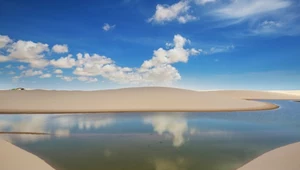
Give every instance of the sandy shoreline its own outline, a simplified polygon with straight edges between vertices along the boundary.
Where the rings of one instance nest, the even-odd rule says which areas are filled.
[[[236,170],[299,170],[300,168],[300,163],[299,159],[300,151],[300,142],[296,143],[277,148],[262,155],[238,169]]]
[[[111,90],[91,91],[47,91],[41,90],[19,91],[0,91],[0,113],[90,113],[113,112],[207,112],[230,111],[243,111],[264,110],[275,109],[279,107],[274,104],[256,101],[244,100],[245,99],[272,99],[295,100],[299,100],[300,96],[289,95],[269,92],[249,91],[205,91],[201,92],[174,88],[152,87],[146,87],[142,88],[132,88]]]
[[[19,148],[14,145],[7,142],[3,140],[0,140],[0,161],[1,159],[0,168],[2,170],[54,170],[54,168],[53,168],[44,161],[36,156],[26,151]]]

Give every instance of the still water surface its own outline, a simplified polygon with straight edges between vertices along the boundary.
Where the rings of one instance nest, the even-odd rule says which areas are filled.
[[[41,157],[58,170],[184,170],[234,170],[265,152],[280,146],[300,141],[300,103],[289,101],[269,101],[281,106],[280,109],[270,111],[240,112],[198,113],[143,113],[91,114],[75,114],[61,115],[57,114],[27,115],[0,115],[0,132],[34,132],[49,133],[49,135],[0,135],[3,138],[12,142],[18,146]]]

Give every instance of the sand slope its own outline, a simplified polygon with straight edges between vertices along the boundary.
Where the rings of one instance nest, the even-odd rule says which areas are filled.
[[[291,95],[295,95],[300,96],[300,90],[279,90],[275,91],[269,91],[272,92],[284,94]]]
[[[300,143],[295,143],[282,147],[281,147],[266,153],[250,162],[237,170],[300,170]]]
[[[93,91],[45,91],[41,90],[23,91],[0,91],[0,113],[14,113],[12,112],[26,113],[30,112],[34,113],[49,112],[47,113],[61,112],[65,113],[70,112],[76,113],[85,112],[124,112],[147,111],[151,112],[156,111],[174,111],[178,112],[199,111],[233,111],[254,110],[273,109],[278,107],[272,104],[254,101],[241,100],[239,97],[246,98],[278,98],[282,99],[293,98],[286,95],[277,95],[270,93],[249,92],[233,91],[201,92],[173,88],[155,87],[145,87],[143,88],[131,88],[111,90]],[[256,97],[248,97],[252,95]]]
[[[207,93],[222,95],[228,96],[236,98],[245,99],[249,99],[256,100],[254,99],[263,100],[299,100],[300,98],[300,96],[286,93],[282,93],[267,91],[260,91],[242,90],[221,90],[217,91],[212,91]]]
[[[3,170],[55,170],[45,162],[36,156],[9,143],[5,141],[1,140],[0,141],[0,169]]]

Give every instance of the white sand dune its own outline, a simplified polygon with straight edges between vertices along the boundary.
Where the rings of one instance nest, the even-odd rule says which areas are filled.
[[[299,100],[300,98],[300,96],[296,95],[292,95],[296,93],[295,92],[287,93],[278,93],[278,91],[274,92],[275,91],[260,91],[242,90],[220,90],[216,91],[211,91],[207,93],[219,94],[217,95],[223,95],[236,98],[245,99],[256,100],[254,99],[261,100]]]
[[[270,91],[270,92],[283,94],[292,95],[300,96],[300,90],[278,90],[276,91]]]
[[[300,143],[296,143],[281,147],[266,153],[257,158],[240,168],[237,170],[300,170]]]
[[[3,170],[54,170],[53,168],[41,159],[34,155],[11,144],[3,140],[0,140],[0,169]]]
[[[138,112],[171,111],[178,112],[201,111],[233,111],[256,110],[274,109],[278,107],[273,104],[255,101],[241,100],[244,99],[300,99],[300,97],[289,95],[268,92],[248,91],[214,91],[200,92],[182,89],[158,87],[145,87],[141,88],[131,88],[111,90],[91,91],[46,91],[42,90],[22,91],[0,91],[0,113],[11,113],[15,112],[24,113],[40,113],[44,112],[51,113],[60,113],[105,112]]]

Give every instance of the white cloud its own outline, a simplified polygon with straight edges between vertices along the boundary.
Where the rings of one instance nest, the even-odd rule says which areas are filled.
[[[152,85],[154,84],[167,85],[174,83],[173,82],[182,79],[176,68],[171,65],[171,64],[179,62],[187,62],[190,55],[194,55],[199,54],[200,51],[195,49],[185,49],[184,46],[190,41],[180,35],[175,35],[173,40],[174,48],[166,50],[162,48],[155,50],[152,59],[144,61],[144,62],[139,68],[135,68],[121,67],[115,64],[115,62],[109,58],[95,54],[91,56],[88,54],[83,55],[79,53],[77,56],[78,58],[77,63],[78,67],[72,72],[76,75],[85,77],[90,76],[96,76],[100,75],[105,78],[118,83],[125,84]]]
[[[207,52],[205,53],[207,54],[211,54],[220,53],[227,52],[235,48],[235,46],[233,45],[229,45],[231,46],[221,46],[213,47]]]
[[[266,20],[264,21],[258,25],[256,29],[252,30],[251,32],[255,34],[267,34],[278,33],[280,30],[285,28],[283,23],[269,20]]]
[[[7,44],[12,42],[12,41],[8,36],[0,35],[0,48],[2,48],[6,47]]]
[[[184,24],[190,21],[196,20],[197,18],[197,17],[187,14],[186,15],[180,16],[179,16],[177,20],[179,21],[177,22]]]
[[[76,62],[74,58],[73,59],[71,54],[70,54],[66,57],[62,57],[57,60],[54,60],[54,59],[50,61],[50,64],[56,67],[61,68],[71,68],[76,65]]]
[[[241,19],[250,17],[256,15],[264,14],[276,11],[277,10],[289,7],[291,4],[291,2],[287,0],[235,0],[231,1],[228,5],[221,7],[221,8],[214,11],[215,14],[222,18],[235,19]]]
[[[25,77],[30,77],[40,75],[44,74],[43,73],[43,72],[39,70],[34,70],[31,69],[23,71],[21,75]]]
[[[172,83],[181,79],[181,77],[177,69],[172,64],[180,62],[186,63],[191,55],[197,55],[201,53],[202,49],[191,49],[185,48],[185,44],[190,44],[190,41],[180,35],[175,35],[172,43],[168,43],[168,49],[160,48],[154,51],[151,59],[145,61],[138,67],[131,67],[133,68],[119,66],[110,58],[96,54],[91,55],[87,53],[84,54],[80,53],[76,54],[77,58],[73,58],[71,54],[66,57],[62,57],[58,59],[47,60],[45,54],[51,55],[51,53],[45,53],[49,50],[47,44],[33,42],[20,40],[9,45],[7,49],[8,56],[0,57],[0,60],[6,61],[8,59],[14,61],[29,63],[29,69],[22,72],[20,76],[15,76],[15,79],[32,76],[40,75],[44,78],[42,71],[33,70],[36,68],[43,68],[49,65],[59,68],[71,68],[76,67],[73,71],[74,77],[62,76],[56,76],[65,81],[71,81],[75,79],[86,82],[96,82],[99,80],[94,76],[101,76],[113,82],[121,84],[148,85],[171,85]],[[62,74],[62,70],[58,69],[53,72],[56,74]],[[18,68],[22,71],[25,67],[20,65]]]
[[[195,0],[195,3],[199,5],[204,5],[208,3],[212,3],[217,1],[215,0]]]
[[[18,66],[19,71],[20,70],[24,70],[26,67],[23,65],[19,65],[21,66]]]
[[[0,54],[0,62],[5,62],[11,60],[6,56],[4,56]]]
[[[62,74],[64,72],[60,69],[57,69],[53,72],[56,74]]]
[[[148,22],[161,23],[169,22],[175,20],[176,20],[180,23],[185,23],[189,21],[195,20],[196,18],[188,13],[190,8],[189,1],[179,1],[179,2],[172,5],[163,5],[159,4],[156,6],[156,10],[154,15],[150,18],[149,17]]]
[[[76,78],[80,81],[91,83],[96,82],[99,80],[96,78],[88,77],[84,77],[83,76]]]
[[[37,60],[31,60],[30,62],[30,66],[33,68],[43,68],[49,65],[49,61],[44,59],[39,59]]]
[[[190,55],[195,55],[196,53],[194,48],[192,51],[184,49],[185,44],[190,41],[180,35],[175,35],[173,40],[174,44],[174,48],[167,50],[162,49],[164,48],[159,48],[158,50],[154,51],[154,55],[152,59],[148,60],[147,60],[143,63],[142,68],[148,68],[161,64],[170,64],[180,62],[187,62]]]
[[[63,76],[60,78],[65,81],[69,82],[73,81],[74,78],[73,77]]]
[[[156,132],[160,135],[163,135],[164,133],[171,134],[173,138],[173,146],[178,147],[183,145],[185,141],[184,134],[184,133],[188,131],[188,127],[187,122],[183,115],[182,114],[177,114],[173,113],[172,115],[156,114],[150,116],[146,116],[144,119],[144,123],[152,125],[155,132]]]
[[[46,74],[44,74],[39,77],[41,78],[50,78],[52,75],[48,73]]]
[[[104,31],[108,31],[113,29],[117,26],[115,25],[110,25],[107,23],[105,23],[102,28]]]
[[[52,51],[54,51],[56,53],[67,53],[68,51],[68,46],[66,44],[62,45],[59,45],[57,44],[52,47]]]
[[[29,63],[31,67],[36,68],[43,68],[47,66],[48,65],[48,61],[45,59],[44,58],[44,52],[49,51],[48,46],[48,44],[36,43],[35,43],[31,41],[27,41],[19,40],[11,45],[8,50],[9,53],[10,51],[9,58],[11,58],[13,60],[18,60],[16,61],[22,62]]]

